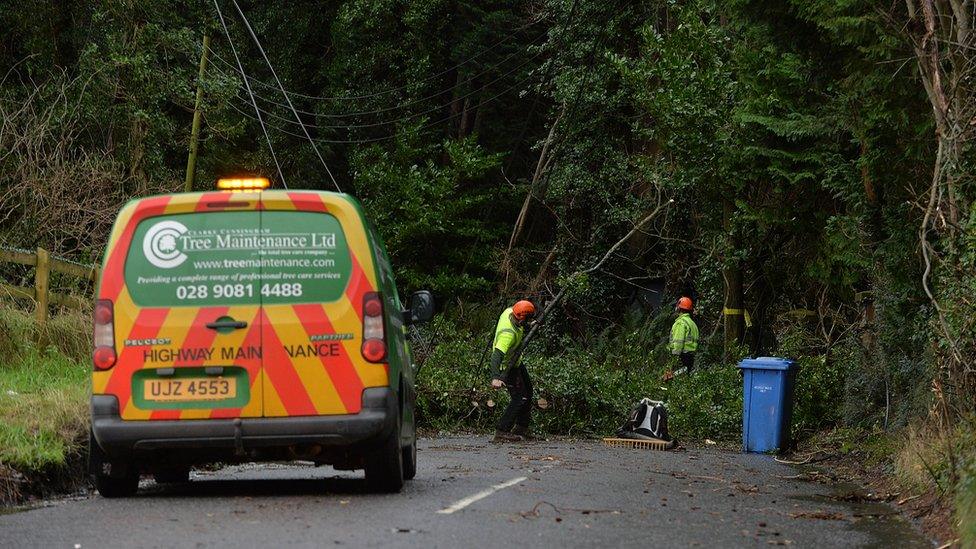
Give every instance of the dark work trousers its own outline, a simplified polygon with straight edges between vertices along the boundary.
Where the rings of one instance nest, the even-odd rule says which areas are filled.
[[[523,364],[508,371],[504,381],[511,398],[510,402],[495,427],[500,431],[511,432],[514,426],[528,428],[532,406],[533,387],[526,368]]]
[[[682,367],[686,368],[686,373],[690,374],[693,368],[694,364],[694,352],[686,352],[679,355],[679,359]]]

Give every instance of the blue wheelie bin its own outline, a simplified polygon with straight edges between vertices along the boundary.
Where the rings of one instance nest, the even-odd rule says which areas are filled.
[[[743,451],[762,453],[786,448],[790,442],[790,433],[796,365],[792,360],[773,357],[746,358],[737,365],[743,371]]]

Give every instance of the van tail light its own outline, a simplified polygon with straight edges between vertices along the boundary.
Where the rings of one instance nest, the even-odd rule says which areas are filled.
[[[115,365],[117,358],[114,342],[114,307],[111,300],[97,300],[94,310],[94,320],[93,339],[94,345],[93,362],[95,370],[106,370]]]
[[[363,341],[361,349],[362,356],[369,362],[376,363],[383,362],[386,357],[386,346],[384,329],[383,305],[380,293],[370,292],[364,295],[363,302]]]

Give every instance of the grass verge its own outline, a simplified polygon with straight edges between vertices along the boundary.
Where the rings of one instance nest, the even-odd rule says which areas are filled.
[[[87,330],[86,321],[80,314],[53,318],[44,334],[39,334],[33,321],[26,313],[0,308],[0,503],[16,503],[27,495],[47,493],[75,485],[84,480],[81,470],[88,440],[90,370],[84,357],[89,353],[83,330]],[[39,350],[34,343],[41,336],[52,345]]]
[[[960,480],[956,497],[956,503],[958,527],[962,546],[971,549],[976,548],[976,446],[973,452],[969,457]]]
[[[87,436],[88,426],[88,398],[90,381],[89,368],[55,351],[46,354],[32,352],[14,364],[0,366],[0,415],[4,420],[0,425],[0,462],[20,470],[29,470],[66,464],[68,455],[77,447],[74,442]]]

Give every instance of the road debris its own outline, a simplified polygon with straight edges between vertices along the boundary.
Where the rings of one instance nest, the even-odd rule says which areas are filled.
[[[800,461],[790,460],[778,457],[774,457],[775,462],[791,465],[803,465],[814,462],[818,461],[822,461],[822,459],[815,459],[813,457],[823,453],[822,451],[818,450],[802,456],[798,456],[801,458]]]
[[[796,475],[786,476],[777,475],[777,478],[784,480],[799,480],[805,482],[816,482],[822,484],[834,484],[837,480],[837,476],[828,472],[811,470],[800,473]]]
[[[518,513],[522,518],[529,519],[534,519],[542,516],[541,510],[548,507],[554,510],[557,515],[568,513],[578,513],[582,515],[603,514],[608,514],[617,515],[621,514],[621,510],[611,509],[586,509],[563,507],[559,507],[547,501],[540,501],[535,504],[531,510]],[[556,517],[559,523],[562,518]]]
[[[842,513],[819,510],[815,511],[802,511],[789,513],[788,516],[795,519],[799,518],[821,520],[831,520],[844,521],[849,520],[847,516]]]

